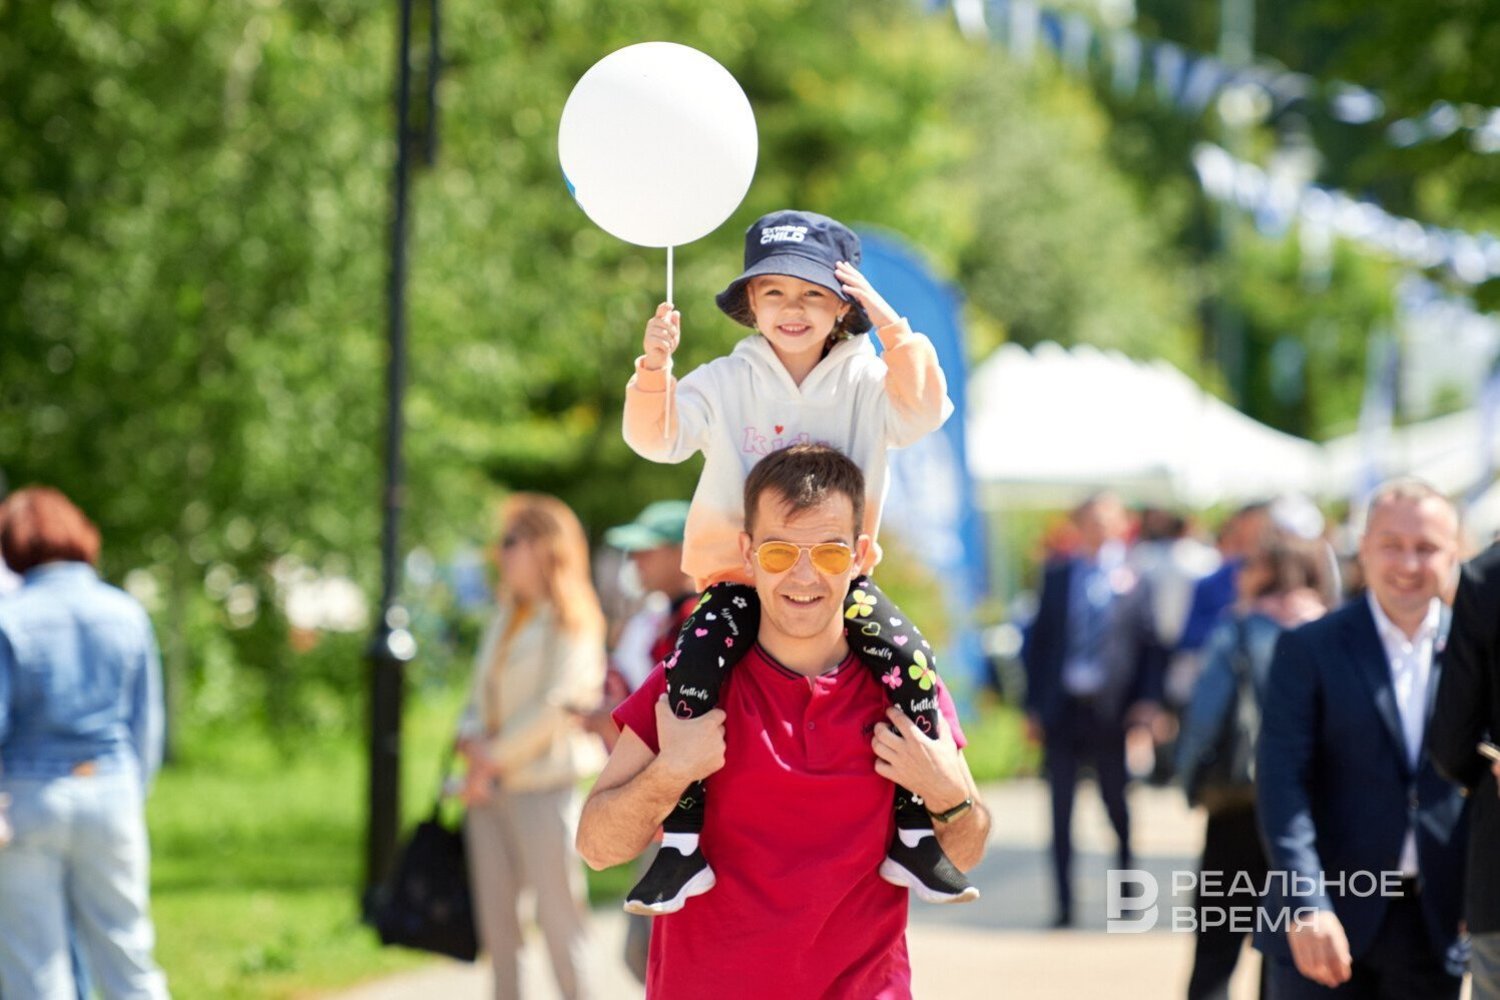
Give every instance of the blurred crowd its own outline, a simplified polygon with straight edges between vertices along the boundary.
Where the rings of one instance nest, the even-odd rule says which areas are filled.
[[[1204,667],[1210,633],[1242,598],[1242,575],[1259,573],[1263,555],[1273,546],[1290,546],[1319,564],[1315,587],[1325,608],[1362,589],[1358,560],[1346,541],[1348,530],[1328,523],[1315,504],[1301,496],[1286,496],[1244,505],[1225,514],[1212,532],[1189,513],[1151,505],[1130,510],[1116,494],[1092,495],[1047,529],[1042,539],[1040,583],[1035,597],[1024,595],[1014,603],[1020,610],[1024,675],[1016,678],[997,666],[991,677],[1004,696],[1025,703],[1034,737],[1043,738],[1042,716],[1056,692],[1048,688],[1058,671],[1038,668],[1038,661],[1061,657],[1074,632],[1088,632],[1084,642],[1095,648],[1082,659],[1098,661],[1099,678],[1073,679],[1074,688],[1109,680],[1107,694],[1126,700],[1120,708],[1127,773],[1162,783],[1172,780],[1178,725]]]
[[[1209,814],[1198,884],[1197,946],[1188,997],[1223,997],[1247,937],[1263,951],[1262,996],[1458,997],[1462,974],[1473,965],[1476,997],[1497,995],[1495,886],[1492,841],[1469,838],[1469,800],[1482,818],[1499,811],[1492,769],[1477,752],[1500,716],[1494,707],[1494,634],[1500,606],[1483,574],[1460,587],[1461,538],[1455,506],[1428,485],[1408,478],[1377,488],[1357,525],[1333,526],[1303,497],[1280,497],[1244,506],[1224,518],[1211,545],[1178,513],[1153,507],[1131,512],[1111,493],[1089,497],[1048,537],[1040,590],[1021,645],[1028,732],[1041,746],[1051,794],[1055,927],[1074,924],[1071,817],[1080,770],[1091,769],[1118,842],[1117,868],[1134,868],[1125,786],[1132,777],[1179,784]],[[1350,891],[1356,877],[1379,880],[1382,891]],[[1489,590],[1465,603],[1464,587]]]

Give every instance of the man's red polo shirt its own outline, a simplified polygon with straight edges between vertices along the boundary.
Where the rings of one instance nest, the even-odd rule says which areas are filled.
[[[894,785],[875,773],[871,738],[889,703],[876,677],[852,655],[830,674],[808,679],[779,664],[757,645],[732,671],[721,690],[720,707],[726,711],[726,766],[707,780],[707,811],[701,845],[718,878],[714,890],[689,900],[682,912],[654,919],[646,991],[654,998],[867,998],[910,998],[911,977],[905,941],[908,891],[881,880],[878,869],[894,831]],[[654,752],[658,750],[654,705],[667,686],[661,665],[612,715],[619,726],[631,728]],[[964,742],[950,698],[940,685],[934,692],[960,747]]]

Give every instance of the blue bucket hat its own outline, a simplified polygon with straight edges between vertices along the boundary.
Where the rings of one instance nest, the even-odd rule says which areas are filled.
[[[855,334],[867,332],[873,326],[861,306],[844,292],[834,270],[838,261],[845,261],[857,267],[861,260],[860,238],[846,226],[824,215],[794,210],[781,210],[761,217],[747,229],[745,239],[744,272],[716,297],[716,303],[732,320],[754,329],[755,323],[749,305],[746,285],[751,278],[761,275],[787,275],[826,287],[843,301],[852,303],[853,308],[842,324],[843,329]]]

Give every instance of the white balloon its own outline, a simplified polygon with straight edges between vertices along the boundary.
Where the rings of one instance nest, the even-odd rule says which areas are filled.
[[[733,76],[718,62],[698,50],[675,43],[649,42],[624,47],[599,60],[576,84],[563,109],[559,131],[559,156],[564,174],[579,205],[596,224],[619,239],[647,247],[678,247],[703,237],[721,225],[740,204],[753,178],[758,148],[756,124],[749,101]]]

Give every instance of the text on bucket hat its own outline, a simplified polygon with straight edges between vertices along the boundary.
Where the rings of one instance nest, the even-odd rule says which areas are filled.
[[[761,217],[747,229],[745,238],[744,271],[716,296],[716,303],[731,319],[754,329],[755,323],[749,305],[746,286],[751,278],[761,275],[786,275],[827,287],[842,301],[852,302],[835,275],[836,263],[845,261],[857,267],[861,259],[860,239],[852,230],[831,218],[815,213],[792,210],[780,210]],[[863,333],[873,325],[858,303],[854,301],[852,311],[843,325],[850,333]]]

